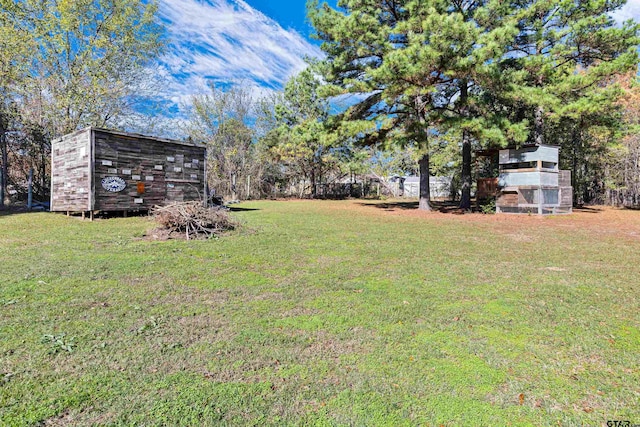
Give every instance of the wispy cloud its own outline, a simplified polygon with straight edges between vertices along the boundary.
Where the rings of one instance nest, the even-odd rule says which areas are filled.
[[[242,0],[160,0],[160,16],[168,29],[170,45],[157,71],[167,82],[160,96],[175,107],[186,103],[190,96],[206,89],[207,80],[223,87],[240,83],[253,89],[258,93],[281,88],[288,78],[305,67],[304,56],[318,57],[322,55],[320,50],[294,31],[283,29],[277,22],[254,9]]]
[[[640,0],[629,0],[622,8],[615,12],[610,15],[616,20],[616,21],[620,23],[630,19],[640,21]]]
[[[293,30],[283,28],[275,21],[241,0],[160,0],[160,17],[166,25],[170,44],[167,52],[153,72],[164,84],[156,91],[153,101],[160,104],[157,110],[170,121],[181,120],[184,116],[184,106],[188,105],[191,96],[207,90],[206,84],[210,81],[221,87],[237,84],[247,86],[258,96],[282,87],[288,78],[305,67],[304,57],[322,57],[322,51]],[[612,15],[618,23],[628,19],[640,20],[640,0],[630,0],[624,7]]]

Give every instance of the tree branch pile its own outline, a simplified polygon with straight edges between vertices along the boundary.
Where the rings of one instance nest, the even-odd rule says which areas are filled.
[[[229,216],[228,211],[218,208],[207,208],[203,206],[202,202],[193,202],[174,203],[166,206],[155,206],[152,212],[153,218],[160,226],[171,234],[183,235],[187,240],[195,238],[209,238],[217,236],[227,231],[237,229],[240,224]]]

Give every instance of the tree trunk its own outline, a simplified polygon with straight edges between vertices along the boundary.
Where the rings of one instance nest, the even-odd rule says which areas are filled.
[[[5,208],[5,200],[7,184],[8,172],[8,156],[5,130],[3,127],[0,131],[0,155],[2,164],[0,170],[0,208]]]
[[[544,134],[543,136],[544,128],[543,107],[541,106],[536,107],[535,116],[534,140],[536,145],[540,145],[544,143]]]
[[[429,154],[423,154],[419,161],[420,175],[420,191],[419,208],[420,210],[431,211],[430,199],[429,176]]]
[[[232,174],[231,185],[231,190],[232,200],[235,201],[237,200],[237,195],[236,178],[236,174],[234,173]]]
[[[462,174],[461,179],[462,183],[462,193],[459,207],[462,209],[469,210],[471,209],[471,188],[472,184],[471,167],[471,139],[468,131],[464,130],[463,132],[462,153]]]
[[[578,126],[573,129],[573,148],[572,181],[574,196],[574,206],[581,207],[584,205],[584,191],[583,193],[584,185],[583,166],[585,161],[582,140],[582,136],[581,132],[582,122],[580,122]]]
[[[29,211],[32,209],[33,205],[33,179],[34,171],[33,167],[31,167],[29,172],[28,181],[28,197],[27,206]]]
[[[463,128],[462,139],[462,175],[461,173],[462,189],[461,200],[459,206],[462,209],[467,210],[471,210],[471,187],[472,183],[471,170],[471,136],[467,130]],[[467,103],[468,99],[468,82],[462,79],[460,89],[460,96],[461,114],[466,119],[469,115],[469,111]]]
[[[44,149],[41,158],[39,175],[40,181],[40,193],[37,195],[43,200],[47,200],[47,196],[51,194],[47,190],[46,179],[47,175],[46,171],[47,157],[44,155]]]

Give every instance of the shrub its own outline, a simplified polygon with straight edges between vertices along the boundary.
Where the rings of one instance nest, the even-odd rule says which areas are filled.
[[[491,199],[480,205],[480,209],[483,214],[492,214],[496,213],[496,201],[495,199]]]

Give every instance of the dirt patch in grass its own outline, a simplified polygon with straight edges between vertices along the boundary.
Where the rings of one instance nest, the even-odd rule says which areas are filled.
[[[548,216],[528,215],[466,213],[461,214],[457,211],[445,212],[438,210],[427,212],[417,210],[417,203],[413,204],[405,201],[392,200],[383,202],[375,201],[344,203],[337,203],[330,206],[333,210],[350,211],[355,214],[377,216],[392,216],[421,219],[432,221],[493,224],[502,228],[507,235],[515,241],[525,240],[531,238],[518,231],[543,226],[550,228],[587,230],[594,233],[633,240],[640,240],[640,211],[603,206],[586,207],[574,209],[573,214]]]

